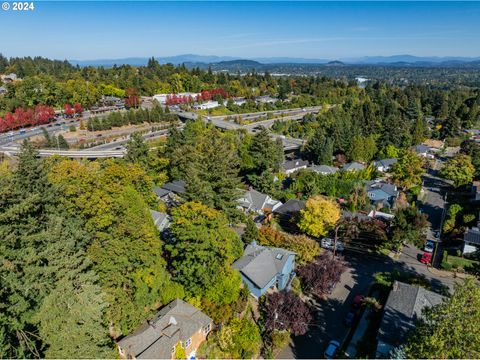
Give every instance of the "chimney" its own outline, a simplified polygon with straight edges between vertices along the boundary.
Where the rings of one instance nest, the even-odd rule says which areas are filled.
[[[398,282],[395,280],[393,284],[393,286],[392,290],[396,292],[397,290],[398,292],[398,286],[399,288]]]

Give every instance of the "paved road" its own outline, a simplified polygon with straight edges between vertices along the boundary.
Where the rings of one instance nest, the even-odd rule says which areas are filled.
[[[362,254],[346,254],[346,261],[349,269],[342,275],[340,282],[329,297],[316,305],[316,325],[310,327],[309,331],[303,336],[293,337],[289,346],[282,350],[277,358],[281,359],[300,358],[322,358],[329,341],[334,340],[342,341],[347,335],[349,329],[343,325],[343,320],[348,312],[354,297],[358,294],[366,294],[373,280],[373,275],[377,272],[391,271],[395,269],[411,272],[418,275],[424,275],[428,280],[432,281],[432,285],[439,290],[444,286],[453,287],[455,280],[452,276],[446,277],[442,274],[430,272],[425,265],[419,262],[418,257],[421,251],[412,247],[406,247],[397,261],[385,256]]]
[[[446,198],[447,192],[450,187],[451,186],[442,179],[438,177],[435,170],[430,170],[423,178],[423,184],[425,192],[424,200],[419,204],[419,208],[423,213],[428,215],[428,221],[430,225],[427,232],[427,239],[437,241],[437,248],[434,254],[433,264],[437,267],[441,259],[442,248],[440,239],[441,233],[441,229],[446,209]]]

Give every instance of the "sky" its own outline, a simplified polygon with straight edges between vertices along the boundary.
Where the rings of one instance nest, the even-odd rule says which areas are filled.
[[[290,57],[320,59],[344,59],[367,56],[407,54],[422,56],[457,56],[480,57],[480,2],[361,2],[239,1],[210,2],[160,1],[141,2],[137,1],[36,1],[34,11],[0,11],[0,52],[7,56],[43,56],[51,58],[84,60],[95,59],[117,59],[131,57],[159,57],[186,54],[229,56],[245,58],[272,57]]]

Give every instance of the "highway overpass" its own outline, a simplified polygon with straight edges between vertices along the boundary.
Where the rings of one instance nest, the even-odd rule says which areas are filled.
[[[47,157],[56,155],[70,158],[74,159],[79,158],[89,159],[106,158],[123,158],[126,152],[124,149],[120,150],[63,150],[39,149],[38,152],[40,157]],[[21,151],[19,147],[14,147],[0,147],[0,152],[8,156],[17,156]]]

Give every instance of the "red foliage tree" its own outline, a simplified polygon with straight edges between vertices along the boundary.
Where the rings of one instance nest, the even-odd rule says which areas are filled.
[[[16,108],[13,113],[6,113],[4,117],[0,119],[0,132],[4,132],[30,126],[34,126],[44,124],[50,121],[55,118],[55,113],[53,108],[47,106],[41,105],[37,105],[34,109],[30,108]]]
[[[166,105],[170,106],[171,105],[175,105],[182,104],[191,103],[193,102],[193,98],[190,96],[185,96],[187,95],[181,96],[179,96],[175,94],[170,94],[172,95],[167,95],[166,101]]]
[[[69,104],[65,104],[64,107],[64,115],[67,117],[72,117],[74,115],[75,111],[73,107]]]
[[[278,330],[287,330],[291,332],[295,335],[301,335],[305,334],[312,319],[312,314],[310,308],[295,294],[291,291],[287,292],[277,292],[266,295],[265,300],[262,305],[262,310],[264,314],[265,322],[266,327],[271,331]]]
[[[313,294],[320,297],[329,293],[331,289],[332,285],[340,281],[341,274],[346,270],[346,266],[341,258],[332,258],[332,254],[328,251],[324,251],[317,257],[315,261],[299,267],[295,269],[306,289]]]
[[[139,106],[141,102],[140,101],[140,97],[139,97],[136,89],[132,88],[127,88],[126,91],[127,98],[125,100],[125,106],[128,108],[135,108]]]
[[[82,114],[84,110],[83,109],[81,104],[79,103],[75,103],[74,106],[74,110],[75,114],[80,115]]]
[[[226,99],[229,97],[227,92],[222,88],[216,88],[214,89],[201,91],[196,100],[199,101],[207,101],[212,99],[216,97],[216,96],[220,96],[221,98]]]

